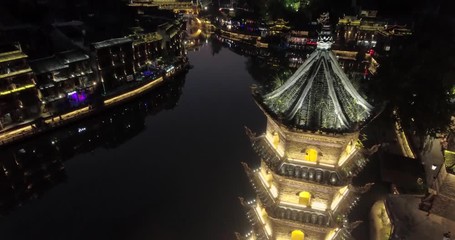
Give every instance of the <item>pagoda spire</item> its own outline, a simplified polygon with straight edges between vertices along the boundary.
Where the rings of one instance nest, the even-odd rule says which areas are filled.
[[[332,49],[331,48],[331,47],[334,41],[333,42],[333,37],[330,24],[329,21],[330,19],[329,12],[321,14],[321,15],[317,20],[320,25],[322,25],[322,30],[319,32],[317,42],[317,49],[326,50]]]

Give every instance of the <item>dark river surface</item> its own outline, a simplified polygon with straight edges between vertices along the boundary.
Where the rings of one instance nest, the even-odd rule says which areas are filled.
[[[244,233],[250,228],[238,198],[240,196],[253,197],[251,187],[240,163],[258,164],[258,158],[253,152],[243,126],[247,126],[257,133],[265,130],[266,119],[251,97],[250,85],[257,83],[253,78],[258,72],[251,74],[251,59],[224,48],[208,43],[197,51],[189,52],[188,56],[193,68],[185,75],[137,99],[96,116],[17,144],[1,151],[3,172],[0,177],[0,211],[0,240],[39,239],[194,239],[234,239],[234,232]],[[364,223],[358,232],[359,239],[367,239],[368,224]],[[371,203],[367,202],[358,216],[365,217]]]

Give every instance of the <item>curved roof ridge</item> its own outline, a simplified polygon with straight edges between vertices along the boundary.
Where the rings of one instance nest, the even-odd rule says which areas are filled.
[[[327,77],[326,79],[328,87],[329,93],[329,95],[335,107],[335,113],[340,121],[340,122],[343,127],[347,127],[347,125],[349,122],[344,114],[343,110],[340,105],[339,99],[337,98],[335,90],[333,84],[334,80],[332,76],[326,72],[327,73],[325,73]],[[328,71],[328,67],[329,69],[327,62],[323,62],[326,67],[325,71]]]
[[[368,103],[357,91],[353,86],[351,82],[345,73],[341,68],[338,63],[334,53],[330,51],[329,55],[332,60],[335,64],[332,65],[334,70],[337,72],[335,72],[340,78],[340,79],[343,83],[343,85],[348,92],[349,93],[350,93],[352,97],[359,101],[361,101],[357,103],[359,104],[367,110],[371,111],[374,107]]]
[[[269,99],[274,98],[280,95],[290,87],[301,78],[304,73],[309,70],[310,67],[312,66],[313,62],[312,62],[315,57],[319,55],[319,51],[314,51],[309,57],[297,70],[291,77],[289,77],[287,81],[281,86],[272,92],[263,96],[267,99]]]
[[[317,68],[313,73],[311,77],[306,81],[306,85],[304,89],[300,95],[299,100],[295,103],[293,108],[291,110],[287,115],[287,117],[294,118],[295,116],[295,115],[302,106],[304,101],[308,94],[312,86],[313,82],[313,81],[316,77],[318,72],[321,67],[321,64],[318,64]]]

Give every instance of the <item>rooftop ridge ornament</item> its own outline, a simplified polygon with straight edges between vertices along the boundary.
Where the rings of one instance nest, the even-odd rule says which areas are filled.
[[[332,35],[330,23],[329,24],[330,17],[328,12],[324,13],[322,13],[320,17],[317,20],[318,23],[322,25],[322,28],[320,32],[318,32],[317,46],[317,50],[318,49],[326,50],[331,49],[331,45],[333,44],[333,37]]]
[[[325,12],[324,14],[323,12],[317,20],[318,23],[323,25],[327,25],[329,24],[330,16],[328,12]]]

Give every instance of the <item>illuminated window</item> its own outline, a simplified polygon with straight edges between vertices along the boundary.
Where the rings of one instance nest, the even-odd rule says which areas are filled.
[[[280,142],[280,138],[278,133],[276,132],[274,132],[273,135],[273,145],[276,149],[277,148]]]
[[[318,155],[318,151],[314,149],[310,149],[312,148],[305,150],[306,157],[305,155],[305,160],[313,162],[316,162],[317,160]]]
[[[307,207],[310,206],[311,200],[311,193],[307,192],[308,191],[303,191],[299,193],[299,204],[301,204],[307,206]]]
[[[291,232],[291,240],[304,240],[304,233],[300,230],[295,230]]]

